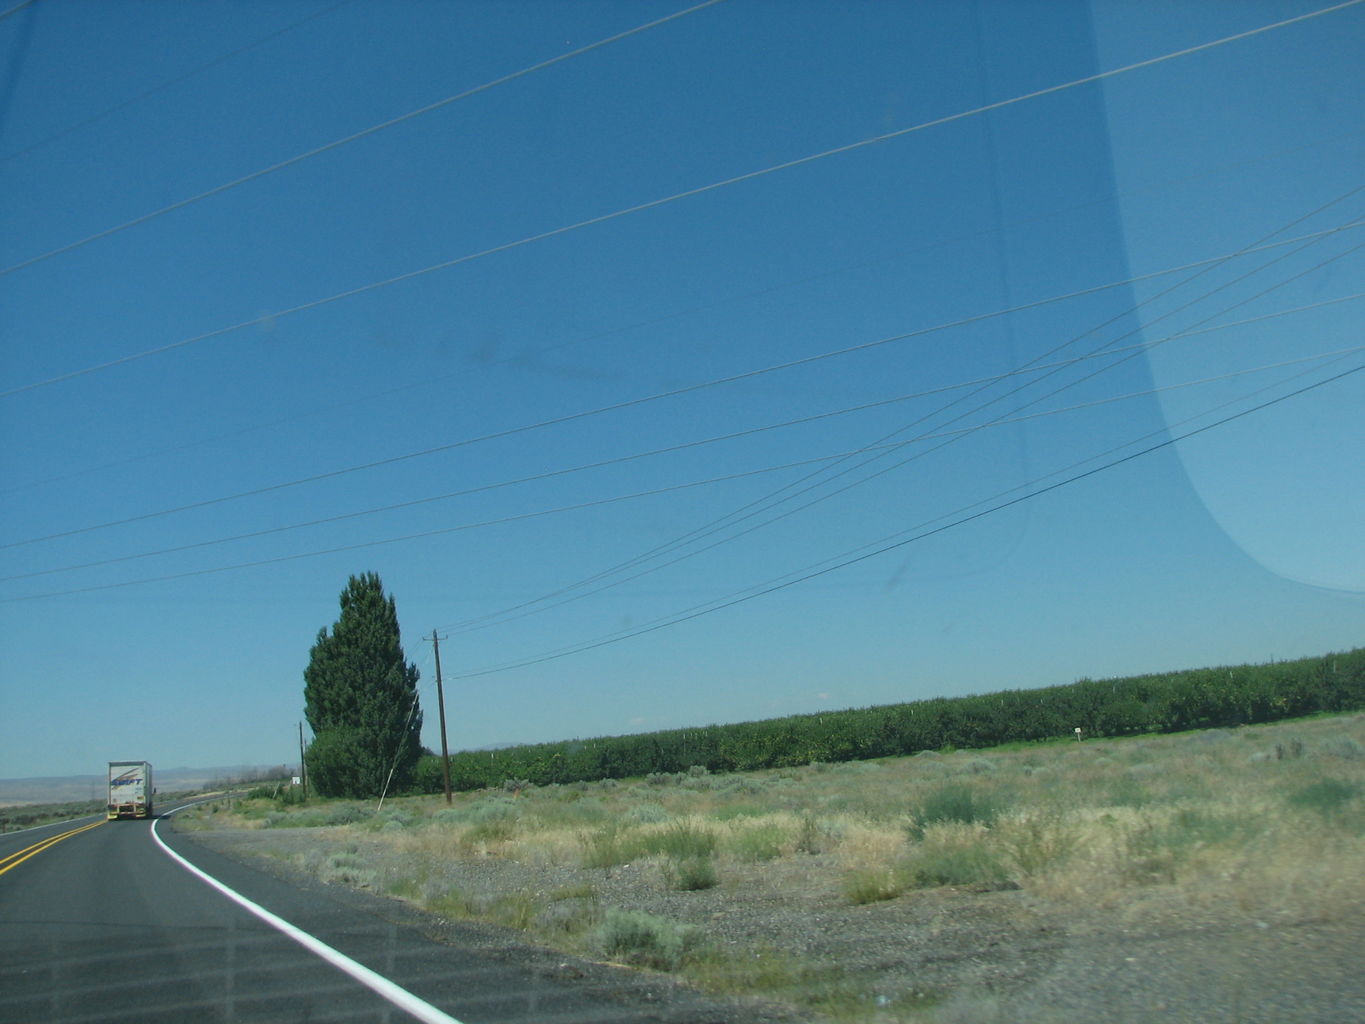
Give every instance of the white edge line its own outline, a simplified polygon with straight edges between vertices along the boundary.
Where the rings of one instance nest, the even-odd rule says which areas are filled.
[[[157,832],[158,821],[154,821],[150,829],[152,837],[165,853],[182,867],[225,896],[322,959],[372,990],[391,1003],[426,1024],[462,1024],[459,1021],[313,936],[241,895],[190,862],[166,845]]]

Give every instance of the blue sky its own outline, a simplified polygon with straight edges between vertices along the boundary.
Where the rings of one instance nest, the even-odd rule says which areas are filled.
[[[427,745],[438,745],[430,632],[439,630],[453,747],[602,735],[1347,649],[1365,641],[1363,284],[1365,4],[1247,3],[482,3],[96,3],[42,0],[0,18],[0,432],[0,642],[3,652],[0,777],[83,774],[111,759],[144,758],[168,767],[295,761],[307,651],[352,573],[377,571],[396,600],[408,655],[421,669]]]

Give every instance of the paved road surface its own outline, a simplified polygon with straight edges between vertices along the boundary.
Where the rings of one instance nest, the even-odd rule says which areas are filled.
[[[0,1022],[70,1022],[357,1021],[409,1021],[417,1019],[227,898],[173,860],[156,843],[150,823],[89,819],[0,836]],[[689,1000],[650,1004],[651,990],[623,980],[619,985],[590,974],[578,982],[432,940],[408,923],[374,909],[382,904],[319,886],[302,889],[222,857],[173,832],[164,820],[157,831],[166,844],[232,889],[406,990],[457,1024],[546,1021],[552,1024],[668,1021],[695,1024],[733,1019],[733,1009]],[[67,837],[44,848],[39,844],[67,832]]]

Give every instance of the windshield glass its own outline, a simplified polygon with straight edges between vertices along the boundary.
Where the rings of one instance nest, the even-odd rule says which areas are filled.
[[[1156,711],[1150,687],[1116,710],[1081,703],[1031,732],[909,733],[908,718],[830,732],[849,710],[1324,656],[1362,641],[1365,353],[1361,337],[1365,3],[1183,3],[335,3],[16,3],[0,14],[0,292],[6,338],[0,372],[0,636],[6,652],[0,778],[79,780],[6,801],[88,800],[110,823],[62,844],[71,849],[125,823],[106,787],[105,764],[147,758],[163,792],[241,778],[302,790],[310,742],[323,782],[367,808],[418,797],[415,821],[442,812],[448,748],[456,791],[506,794],[453,829],[491,828],[482,856],[538,788],[662,776],[711,794],[702,778],[945,749],[1240,725],[1353,706],[1354,682],[1309,699],[1283,681],[1228,715]],[[831,857],[831,888],[925,841],[908,796],[845,821],[809,793],[766,807],[776,861]],[[337,689],[351,638],[365,633],[389,658],[373,685]],[[656,889],[677,895],[682,868],[647,846],[599,853],[606,871],[646,860]],[[587,856],[601,822],[585,820],[521,866]],[[642,835],[714,809],[643,798]],[[715,840],[716,893],[764,861]],[[825,715],[818,744],[787,723],[732,739],[707,728]],[[388,738],[372,741],[358,709],[377,692]],[[956,823],[991,828],[1027,785],[1022,774],[994,811]],[[1288,735],[1249,746],[1244,757],[1292,750]],[[1038,896],[1016,866],[995,879]]]

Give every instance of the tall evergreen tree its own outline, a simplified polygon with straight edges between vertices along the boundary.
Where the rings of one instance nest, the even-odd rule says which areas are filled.
[[[419,757],[422,714],[417,702],[418,669],[405,661],[394,599],[385,595],[377,573],[352,576],[340,597],[341,614],[330,630],[320,629],[304,674],[305,715],[315,737],[305,756],[310,778],[321,795],[360,797],[379,796],[393,771],[390,790],[406,787]]]

